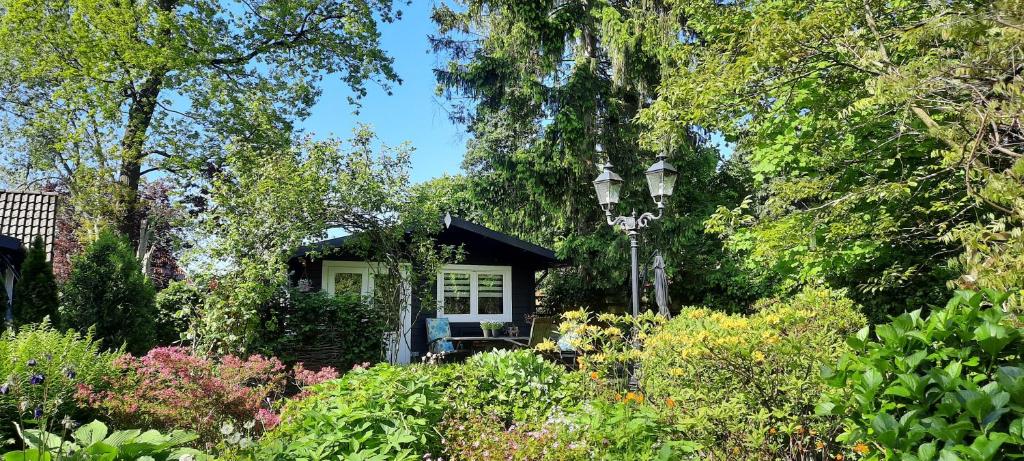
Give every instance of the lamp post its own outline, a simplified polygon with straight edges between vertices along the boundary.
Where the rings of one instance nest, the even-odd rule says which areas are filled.
[[[635,319],[639,314],[638,259],[638,236],[640,229],[648,227],[649,223],[662,217],[666,201],[672,194],[678,174],[676,168],[666,161],[666,152],[662,151],[656,162],[647,169],[645,173],[650,194],[657,206],[657,214],[646,212],[638,216],[635,208],[629,216],[621,215],[613,218],[613,209],[619,201],[621,188],[624,181],[619,175],[612,171],[610,162],[604,164],[602,173],[593,181],[600,205],[605,212],[608,225],[619,228],[626,232],[630,239],[631,265],[631,278],[632,314]],[[603,156],[603,147],[598,143],[595,148],[599,159]]]

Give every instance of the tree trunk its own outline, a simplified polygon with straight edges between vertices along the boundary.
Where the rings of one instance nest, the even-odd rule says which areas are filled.
[[[144,151],[146,135],[156,108],[166,71],[159,68],[150,72],[149,76],[143,81],[132,101],[129,111],[127,124],[122,141],[122,156],[120,178],[122,189],[122,213],[117,224],[119,231],[130,240],[133,245],[138,245],[141,220],[140,186],[142,165],[146,155]]]

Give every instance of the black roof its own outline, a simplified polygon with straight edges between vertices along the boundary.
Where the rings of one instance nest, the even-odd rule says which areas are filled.
[[[553,265],[559,262],[555,252],[549,249],[488,228],[484,226],[447,214],[443,217],[444,233],[454,229],[466,232],[491,240],[520,251],[526,253],[534,259],[539,260],[547,264]],[[295,256],[303,256],[316,249],[324,249],[335,248],[343,246],[347,240],[354,236],[347,235],[313,243],[299,248]]]
[[[502,243],[534,255],[551,262],[558,262],[555,252],[546,248],[493,230],[478,224],[473,223],[463,219],[446,214],[444,218],[445,227],[449,229],[452,228],[458,228]]]

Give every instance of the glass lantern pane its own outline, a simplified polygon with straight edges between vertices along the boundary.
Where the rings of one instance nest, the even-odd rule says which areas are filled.
[[[620,182],[614,182],[610,184],[609,192],[608,203],[615,204],[619,203],[619,198],[620,192],[622,185]]]
[[[603,205],[607,204],[608,196],[608,182],[595,182],[594,185],[598,200],[599,204]]]
[[[663,182],[664,186],[664,195],[669,196],[673,194],[674,188],[678,175],[674,173],[666,174],[665,173]]]
[[[647,173],[646,177],[648,184],[650,195],[656,199],[658,199],[666,194],[664,192],[664,175],[661,171],[656,173]]]
[[[672,195],[677,176],[672,172],[664,170],[649,172],[646,174],[650,195],[657,200],[663,197]]]

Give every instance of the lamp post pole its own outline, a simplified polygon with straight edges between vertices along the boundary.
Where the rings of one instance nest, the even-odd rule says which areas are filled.
[[[631,300],[632,314],[635,319],[639,314],[639,269],[638,264],[639,230],[648,226],[650,222],[662,218],[664,205],[663,203],[658,203],[658,214],[644,213],[637,218],[635,209],[630,216],[620,216],[613,218],[612,213],[610,208],[605,209],[607,224],[614,227],[618,227],[627,233],[630,240],[631,268]]]
[[[645,173],[650,195],[657,206],[657,214],[647,212],[638,216],[635,208],[630,215],[613,217],[613,209],[619,201],[621,188],[624,182],[620,176],[612,171],[610,162],[605,163],[600,174],[593,182],[600,206],[605,211],[607,224],[619,228],[628,234],[630,241],[631,269],[631,300],[632,314],[635,319],[639,314],[639,298],[638,237],[640,229],[648,227],[649,223],[662,218],[665,203],[672,193],[678,174],[677,169],[666,161],[667,152],[662,152],[655,163],[648,168]],[[603,156],[603,149],[600,143],[594,146],[599,158]],[[666,143],[666,151],[670,148]]]

